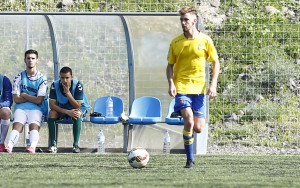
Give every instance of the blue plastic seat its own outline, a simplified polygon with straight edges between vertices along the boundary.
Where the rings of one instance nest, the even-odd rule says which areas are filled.
[[[128,123],[131,124],[143,125],[154,124],[161,122],[161,103],[159,99],[155,97],[149,96],[145,96],[138,98],[133,101],[130,114],[128,119]]]
[[[171,115],[174,111],[174,109],[175,99],[174,99],[170,102],[168,114],[166,118],[165,119],[165,123],[171,125],[184,125],[184,121],[182,117],[181,116],[179,117],[171,117]]]
[[[97,99],[96,100],[94,104],[94,108],[93,112],[96,112],[101,114],[103,115],[98,117],[92,116],[90,116],[90,120],[92,123],[99,124],[112,124],[119,123],[121,114],[124,112],[124,107],[123,100],[120,98],[115,96],[111,96],[111,97],[113,101],[113,116],[111,117],[106,117],[106,102],[109,96],[105,96]]]

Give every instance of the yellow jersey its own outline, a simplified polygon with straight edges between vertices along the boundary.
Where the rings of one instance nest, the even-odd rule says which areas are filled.
[[[169,50],[167,59],[169,64],[174,64],[174,72],[173,78],[177,93],[186,94],[201,94],[205,93],[205,81],[206,83],[205,74],[205,67],[206,61],[211,62],[218,60],[217,52],[212,40],[209,36],[201,32],[200,32],[198,36],[192,39],[188,39],[182,34],[172,40]]]

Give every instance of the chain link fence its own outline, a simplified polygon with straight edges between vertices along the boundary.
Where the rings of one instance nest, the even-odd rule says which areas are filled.
[[[173,12],[177,10],[184,5],[194,5],[198,4],[192,1],[180,0],[142,0],[138,1],[134,0],[127,0],[123,1],[115,0],[5,0],[0,3],[0,11],[21,11],[44,12],[64,12],[68,11],[75,12]]]
[[[300,62],[300,5],[298,0],[271,0],[265,1],[247,0],[243,1],[235,0],[211,0],[195,1],[173,0],[143,0],[139,1],[133,0],[122,1],[112,0],[34,0],[1,0],[0,5],[1,12],[82,12],[83,16],[85,12],[129,12],[136,13],[145,12],[149,13],[156,12],[176,12],[181,6],[192,5],[198,8],[203,24],[203,31],[211,36],[217,48],[221,63],[221,71],[218,86],[218,98],[210,101],[209,144],[208,151],[212,153],[223,152],[234,152],[238,151],[253,152],[253,148],[273,148],[272,152],[288,152],[297,151],[300,146],[299,108],[300,104],[299,94],[300,88],[299,66]],[[66,62],[78,60],[66,52]],[[156,77],[160,83],[166,82],[164,75]],[[1,28],[5,33],[5,39],[10,38],[10,33],[6,32],[7,28]],[[161,86],[161,91],[165,91],[165,86]],[[75,40],[74,45],[81,44]],[[73,42],[71,37],[67,42]],[[78,18],[84,24],[88,24]],[[59,31],[63,34],[67,31]],[[10,48],[14,48],[10,42]],[[149,26],[148,30],[154,29]],[[163,28],[167,30],[173,28]]]

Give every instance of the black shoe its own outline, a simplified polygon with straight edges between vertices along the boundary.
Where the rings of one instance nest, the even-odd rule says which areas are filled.
[[[180,110],[179,112],[172,112],[170,116],[172,118],[182,118]]]
[[[187,160],[185,167],[186,168],[192,168],[195,164],[195,162],[191,160]]]
[[[48,153],[57,153],[57,147],[55,145],[51,145],[53,146],[50,146],[47,150]]]
[[[78,145],[75,145],[73,148],[73,153],[80,153],[80,149]]]

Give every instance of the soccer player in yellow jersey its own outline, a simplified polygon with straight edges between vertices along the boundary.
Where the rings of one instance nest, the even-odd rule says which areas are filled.
[[[186,152],[187,160],[185,168],[192,168],[195,164],[193,152],[193,141],[194,139],[193,132],[199,133],[204,129],[206,114],[206,97],[212,98],[217,96],[216,89],[220,66],[216,49],[210,37],[196,29],[196,25],[198,20],[197,11],[194,7],[184,7],[179,10],[181,25],[184,33],[173,39],[170,45],[168,56],[168,64],[166,70],[167,79],[169,84],[169,88],[168,92],[170,96],[175,97],[174,113],[179,111],[184,120],[184,127],[183,131],[184,147]],[[212,77],[210,85],[206,91],[205,67],[206,61],[211,62],[212,64]]]

